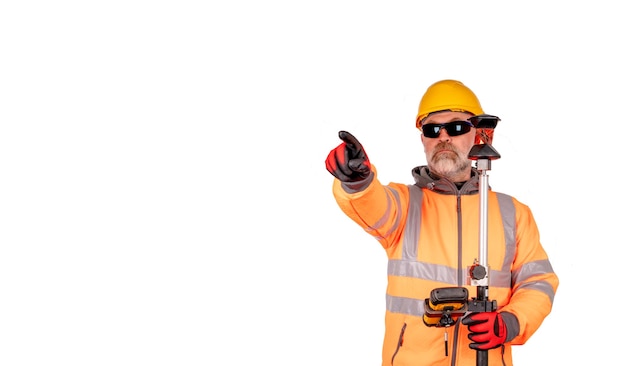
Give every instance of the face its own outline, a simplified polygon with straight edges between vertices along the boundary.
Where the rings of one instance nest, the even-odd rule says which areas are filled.
[[[422,133],[421,138],[429,169],[438,175],[449,179],[454,182],[462,182],[470,179],[472,161],[467,157],[475,142],[476,129],[472,127],[469,132],[456,136],[450,136],[445,128],[441,128],[438,137],[427,137]],[[446,123],[456,121],[467,121],[473,114],[462,112],[451,112],[447,111],[433,114],[427,117],[422,121],[422,125]]]

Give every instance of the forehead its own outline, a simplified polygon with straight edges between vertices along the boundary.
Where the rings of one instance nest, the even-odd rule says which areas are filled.
[[[443,111],[441,112],[433,113],[422,120],[422,124],[435,123],[444,123],[454,121],[463,120],[467,120],[474,115],[468,112],[448,111]]]

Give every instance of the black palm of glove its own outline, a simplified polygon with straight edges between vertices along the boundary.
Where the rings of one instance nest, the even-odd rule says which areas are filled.
[[[353,135],[346,131],[339,131],[338,135],[343,142],[330,152],[326,160],[326,169],[334,176],[342,182],[358,182],[364,180],[369,176],[371,169],[370,162],[361,144]]]

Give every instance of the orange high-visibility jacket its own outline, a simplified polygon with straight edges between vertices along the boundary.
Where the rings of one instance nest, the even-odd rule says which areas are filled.
[[[372,166],[372,173],[365,182],[343,183],[335,178],[332,193],[343,212],[379,241],[388,256],[388,281],[386,299],[385,333],[382,354],[382,366],[459,365],[475,365],[477,352],[470,349],[467,328],[459,320],[449,327],[427,326],[423,319],[425,299],[429,298],[432,289],[443,287],[467,287],[470,299],[477,296],[476,287],[470,286],[469,268],[479,257],[479,231],[480,201],[478,172],[473,169],[471,179],[460,187],[445,179],[434,180],[428,173],[428,167],[413,168],[414,185],[391,183],[383,186],[376,176],[376,168]],[[511,345],[523,345],[539,327],[551,310],[559,281],[540,242],[539,232],[530,209],[512,197],[489,189],[487,223],[488,299],[496,302],[498,312],[507,313],[507,341],[504,346],[488,351],[489,365],[512,365]],[[448,353],[443,339],[448,332]]]

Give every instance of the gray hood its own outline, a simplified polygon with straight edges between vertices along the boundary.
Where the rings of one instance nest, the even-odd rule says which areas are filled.
[[[469,180],[465,182],[461,188],[459,189],[455,183],[445,178],[442,178],[431,172],[427,166],[420,166],[413,168],[412,173],[415,180],[415,185],[421,188],[425,188],[441,194],[479,194],[479,172],[474,168],[472,168],[471,176]]]

